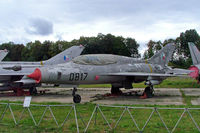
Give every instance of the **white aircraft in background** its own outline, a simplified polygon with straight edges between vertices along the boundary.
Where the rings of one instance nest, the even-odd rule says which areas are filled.
[[[3,91],[14,90],[14,92],[20,91],[21,92],[25,89],[29,89],[30,94],[34,94],[37,93],[36,87],[42,85],[38,83],[37,83],[33,80],[27,78],[27,76],[22,74],[23,73],[29,73],[34,71],[35,69],[36,68],[44,66],[49,66],[63,63],[71,61],[74,57],[76,57],[80,55],[84,48],[81,44],[80,46],[73,46],[68,49],[67,49],[53,57],[45,61],[37,62],[32,62],[8,61],[1,61],[0,64],[0,83],[2,84],[0,87],[0,91]]]
[[[199,72],[200,68],[200,53],[198,49],[197,48],[194,43],[190,42],[188,44],[192,60],[193,64],[189,69],[194,71],[190,73],[190,77],[197,79],[199,82],[200,80],[200,75],[199,77],[200,71]]]
[[[0,50],[0,61],[1,61],[5,58],[9,51],[6,49],[2,50]]]

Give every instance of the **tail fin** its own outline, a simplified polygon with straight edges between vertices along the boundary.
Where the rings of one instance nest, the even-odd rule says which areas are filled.
[[[48,60],[44,61],[44,64],[51,65],[55,64],[59,64],[64,63],[69,61],[75,57],[79,56],[83,50],[84,48],[85,47],[81,45],[79,46],[73,46],[67,49],[53,57]]]
[[[2,50],[0,50],[0,61],[2,61],[8,53],[9,51],[6,49]]]
[[[193,65],[195,65],[200,64],[200,53],[198,49],[197,48],[194,43],[190,42],[188,42],[188,47],[189,45],[190,52],[192,59]]]
[[[157,53],[148,60],[148,62],[155,64],[158,64],[164,67],[168,65],[169,61],[171,58],[175,49],[175,47],[174,43],[170,43],[168,44],[164,47]]]

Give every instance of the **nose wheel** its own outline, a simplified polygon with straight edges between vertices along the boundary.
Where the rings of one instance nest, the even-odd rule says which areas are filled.
[[[147,86],[144,91],[143,94],[140,98],[144,99],[147,98],[152,98],[154,94],[153,95],[154,91],[153,86]]]
[[[76,94],[77,89],[78,88],[74,87],[72,92],[73,100],[74,103],[80,103],[81,101],[81,96],[78,94]]]

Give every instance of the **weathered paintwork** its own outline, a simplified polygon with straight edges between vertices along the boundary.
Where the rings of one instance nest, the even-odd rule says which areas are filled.
[[[199,72],[200,68],[200,53],[198,49],[197,48],[194,43],[190,42],[188,44],[190,52],[192,58],[193,66],[192,66],[188,69],[193,70],[194,70],[194,71],[190,73],[190,76],[193,78],[199,78],[200,70]]]
[[[27,75],[33,72],[35,68],[43,66],[49,66],[57,64],[69,62],[70,61],[75,57],[80,55],[84,48],[83,46],[73,46],[68,49],[65,50],[57,55],[53,57],[48,60],[39,62],[8,62],[6,61],[0,62],[0,83],[4,83],[2,84],[4,85],[0,86],[0,91],[3,90],[9,90],[13,88],[25,88],[25,86],[28,90],[28,88],[38,86],[38,83],[31,79],[26,76]]]
[[[132,83],[135,83],[145,81],[147,85],[153,85],[158,84],[168,77],[172,76],[176,76],[170,67],[167,66],[168,63],[172,55],[175,48],[174,44],[168,44],[161,50],[151,58],[148,60],[144,60],[121,56],[115,55],[84,55],[77,57],[71,61],[67,63],[51,66],[38,68],[35,72],[27,76],[42,83],[63,84],[71,84],[75,85],[86,84],[102,84],[109,83],[115,86],[119,87],[132,88]],[[109,60],[109,58],[113,60]]]

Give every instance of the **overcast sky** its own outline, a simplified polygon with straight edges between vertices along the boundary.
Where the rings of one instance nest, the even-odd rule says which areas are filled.
[[[110,33],[117,36],[130,37],[135,38],[138,43],[143,45],[151,39],[156,40],[164,40],[170,38],[175,38],[179,36],[180,32],[190,29],[196,29],[198,33],[200,29],[200,0],[132,0],[0,0],[0,43],[11,41],[18,43],[25,43],[36,40],[42,41],[47,40],[55,41],[60,40],[65,40],[70,41],[73,39],[79,39],[80,36],[95,36],[99,33],[107,34]],[[140,51],[144,51],[144,47],[140,47]]]

